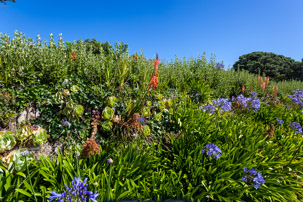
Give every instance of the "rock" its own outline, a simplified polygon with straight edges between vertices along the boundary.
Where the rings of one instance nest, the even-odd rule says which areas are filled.
[[[38,117],[40,117],[40,112],[39,110],[32,107],[27,107],[20,115],[17,120],[17,123],[21,123],[23,121],[27,122],[28,121],[34,119]]]

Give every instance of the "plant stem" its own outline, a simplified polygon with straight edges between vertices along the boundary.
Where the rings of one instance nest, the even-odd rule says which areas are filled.
[[[28,177],[29,175],[29,179],[30,185],[32,190],[31,190],[34,196],[36,202],[38,201],[35,194],[32,184],[30,175],[29,174],[28,166],[27,163],[27,159],[25,155],[25,161],[27,172]]]
[[[111,178],[112,164],[110,164],[110,170],[108,183],[107,192],[107,201],[111,200],[110,199],[110,186]]]

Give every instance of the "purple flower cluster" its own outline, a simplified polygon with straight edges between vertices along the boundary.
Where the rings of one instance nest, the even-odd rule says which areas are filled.
[[[21,153],[22,156],[26,156],[30,153],[28,152],[30,151],[26,150],[22,152]]]
[[[276,118],[277,122],[281,125],[285,122],[284,121],[280,119]]]
[[[256,111],[256,112],[260,110],[260,107],[261,103],[259,99],[253,96],[251,97],[245,98],[247,97],[245,97],[241,94],[236,97],[232,97],[232,101],[236,102],[238,104],[243,108],[247,108],[251,110]]]
[[[249,93],[252,94],[250,95],[257,96],[257,92],[253,91]]]
[[[296,133],[302,133],[302,128],[300,123],[296,122],[292,122],[291,121],[290,126],[295,132]]]
[[[87,191],[87,188],[88,184],[85,184],[87,180],[87,178],[84,179],[82,183],[81,182],[81,178],[79,177],[77,178],[75,177],[71,184],[72,185],[71,187],[67,187],[66,183],[65,185],[65,189],[67,190],[60,194],[55,192],[56,191],[51,191],[51,193],[50,198],[49,196],[50,201],[57,201],[61,202],[68,201],[74,202],[75,201],[83,201],[88,202],[90,198],[92,200],[90,201],[97,202],[97,196],[99,195],[97,192],[97,191],[94,193],[90,191]]]
[[[222,63],[218,63],[213,67],[215,67],[219,69],[224,69],[225,65]]]
[[[219,159],[222,153],[221,149],[219,147],[212,143],[210,143],[206,145],[202,151],[201,149],[201,153],[205,153],[212,158],[214,158]]]
[[[138,116],[137,121],[139,121],[141,125],[142,124],[143,125],[146,120],[144,117],[139,117]]]
[[[218,108],[220,112],[230,111],[231,109],[231,103],[228,99],[220,98],[216,100],[213,100],[213,104],[208,104],[200,107],[200,108],[203,112],[207,112],[214,113],[216,109],[217,108]]]
[[[291,98],[291,102],[298,104],[301,110],[303,107],[303,89],[298,89],[292,92],[295,94],[291,95],[289,95],[287,96]]]
[[[64,126],[70,126],[70,123],[67,121],[63,121],[62,124]]]
[[[265,183],[265,181],[260,171],[258,172],[254,169],[247,170],[247,168],[244,168],[244,172],[247,174],[243,177],[242,178],[242,182],[249,183],[253,183],[254,186],[257,190],[260,186],[260,185]]]

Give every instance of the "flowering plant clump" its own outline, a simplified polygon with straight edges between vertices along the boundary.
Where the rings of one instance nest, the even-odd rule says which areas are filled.
[[[298,104],[301,110],[303,107],[303,89],[298,89],[292,92],[295,94],[291,95],[289,95],[287,96],[291,98],[291,102]]]
[[[220,112],[230,111],[231,109],[231,102],[228,101],[228,99],[220,98],[218,99],[213,101],[213,104],[207,104],[203,106],[200,107],[200,108],[203,112],[207,112],[214,113],[217,108]]]
[[[285,122],[283,120],[276,118],[278,119],[276,119],[279,124],[281,125]]]
[[[213,67],[215,67],[219,69],[224,69],[225,65],[222,63],[215,63],[217,64]]]
[[[243,177],[242,178],[242,182],[248,183],[252,183],[257,190],[261,185],[265,183],[265,181],[260,171],[258,172],[254,169],[247,170],[247,168],[244,168],[244,172],[247,174]]]
[[[97,202],[97,196],[99,195],[96,190],[95,193],[91,192],[92,191],[87,191],[87,188],[88,184],[85,184],[87,180],[87,178],[84,179],[82,183],[81,182],[81,178],[79,177],[77,178],[75,177],[71,184],[72,185],[71,187],[67,187],[66,183],[65,185],[65,189],[67,190],[60,194],[61,193],[56,193],[55,191],[51,191],[51,196],[49,197],[50,201],[57,201],[61,202],[68,201],[78,202],[83,201],[89,201],[90,198],[92,202]]]
[[[222,153],[221,149],[219,147],[212,143],[210,143],[206,145],[202,151],[201,149],[201,153],[205,154],[203,153],[205,153],[212,158],[219,159]]]
[[[296,122],[292,122],[291,121],[290,126],[295,132],[296,133],[302,133],[302,128],[300,123]]]
[[[236,97],[232,97],[232,101],[236,102],[237,106],[244,108],[246,108],[257,112],[258,111],[260,110],[260,106],[261,104],[259,99],[253,96],[251,97],[245,98],[247,97],[245,97],[241,94]]]

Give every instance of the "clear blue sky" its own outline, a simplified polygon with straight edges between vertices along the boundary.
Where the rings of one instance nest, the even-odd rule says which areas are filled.
[[[303,56],[303,0],[123,0],[119,1],[115,0],[84,1],[72,0],[17,0],[17,3],[8,3],[7,7],[0,6],[0,32],[5,33],[12,37],[15,30],[25,33],[27,37],[35,38],[38,33],[42,39],[48,40],[50,32],[57,36],[62,32],[64,41],[71,41],[89,38],[94,38],[102,42],[109,41],[113,46],[115,41],[129,44],[130,53],[138,52],[142,49],[145,56],[152,59],[158,51],[160,58],[169,61],[175,57],[195,57],[200,53],[206,52],[207,59],[213,53],[216,57],[216,61],[224,61],[225,65],[233,65],[241,55],[256,51],[274,52],[300,61]]]

